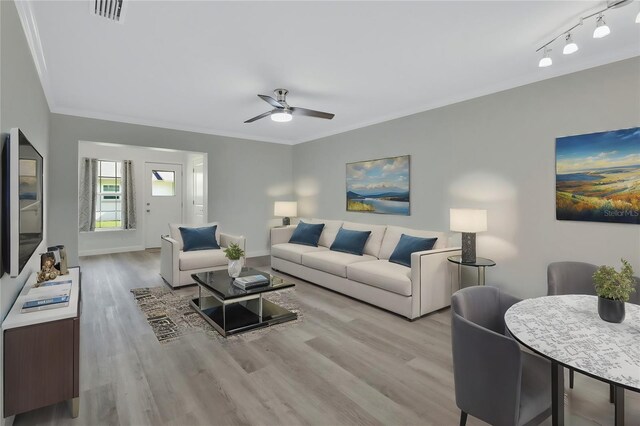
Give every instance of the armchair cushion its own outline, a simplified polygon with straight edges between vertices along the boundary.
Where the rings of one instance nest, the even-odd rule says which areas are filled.
[[[216,239],[216,235],[217,225],[212,226],[192,228],[188,227],[179,227],[179,228],[183,242],[183,250],[185,252],[198,250],[221,249]]]
[[[411,269],[402,265],[391,263],[385,260],[372,260],[374,261],[360,262],[347,265],[347,278],[351,280],[370,285],[385,290],[404,296],[412,296],[412,285],[410,277],[411,273]]]
[[[179,250],[183,250],[184,244],[181,233],[179,227],[193,227],[188,224],[176,224],[170,223],[169,226],[170,236],[173,240],[177,241]],[[201,226],[218,226],[216,230],[216,241],[220,246],[220,233],[219,222],[212,222]]]
[[[390,257],[388,262],[395,263],[409,267],[411,266],[411,253],[416,252],[423,251],[432,249],[437,239],[438,238],[426,238],[414,237],[404,234],[403,233],[396,247]]]
[[[289,241],[289,243],[305,245],[310,246],[317,247],[320,236],[325,225],[323,224],[311,224],[300,221],[297,226],[292,235]]]
[[[218,249],[214,249],[210,250],[182,251],[179,256],[179,267],[181,271],[188,271],[227,265],[227,260],[222,250]]]

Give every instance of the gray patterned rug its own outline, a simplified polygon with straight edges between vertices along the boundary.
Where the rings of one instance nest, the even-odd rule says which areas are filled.
[[[160,343],[168,343],[188,334],[199,333],[204,333],[211,337],[221,341],[240,340],[252,340],[260,337],[269,332],[301,322],[303,318],[303,314],[299,308],[294,289],[288,289],[266,294],[262,297],[299,315],[296,320],[224,338],[190,305],[190,300],[194,298],[197,293],[197,286],[186,290],[173,291],[165,287],[146,287],[132,289],[131,291],[138,306],[146,318]]]

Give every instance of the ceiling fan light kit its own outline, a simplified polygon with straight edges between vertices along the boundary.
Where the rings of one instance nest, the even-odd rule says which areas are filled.
[[[293,115],[304,116],[331,120],[336,115],[329,113],[291,106],[285,101],[289,90],[283,89],[274,90],[275,99],[272,97],[258,94],[257,96],[274,107],[271,111],[268,111],[245,121],[244,123],[251,123],[266,117],[269,115],[272,121],[281,123],[290,121],[293,119]]]
[[[550,50],[549,46],[562,36],[565,35],[565,46],[563,50],[563,54],[568,55],[579,51],[578,45],[572,40],[571,32],[577,28],[583,25],[585,20],[596,17],[596,26],[593,33],[593,38],[598,39],[603,38],[610,34],[611,30],[604,20],[604,12],[615,8],[619,8],[633,3],[633,0],[608,0],[607,5],[604,9],[598,11],[580,18],[579,22],[570,28],[564,31],[537,49],[536,52],[542,51],[543,55],[539,62],[539,67],[543,68],[552,65],[552,61],[549,55]],[[634,22],[640,24],[640,12]]]

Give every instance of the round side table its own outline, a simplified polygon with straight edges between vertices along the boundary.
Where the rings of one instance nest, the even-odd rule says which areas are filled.
[[[478,272],[477,277],[477,285],[485,285],[485,271],[486,267],[491,267],[497,264],[492,260],[487,258],[477,257],[475,262],[462,262],[462,255],[456,255],[454,256],[450,256],[446,259],[450,262],[457,264],[458,272],[458,283],[461,289],[462,287],[462,266],[466,266],[473,267],[477,268]]]

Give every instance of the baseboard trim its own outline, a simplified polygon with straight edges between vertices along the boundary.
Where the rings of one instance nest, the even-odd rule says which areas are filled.
[[[138,251],[142,251],[145,250],[144,246],[131,246],[127,247],[122,247],[108,248],[89,250],[83,250],[79,252],[79,256],[89,256],[109,254],[118,253]]]

